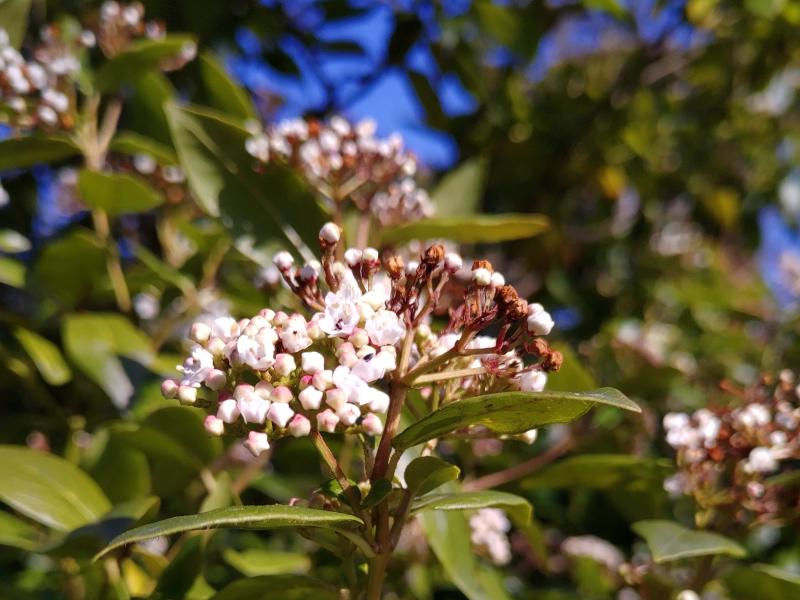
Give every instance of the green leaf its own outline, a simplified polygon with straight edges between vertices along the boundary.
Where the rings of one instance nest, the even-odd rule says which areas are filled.
[[[200,56],[199,61],[201,76],[209,97],[211,106],[235,117],[243,120],[252,119],[257,119],[257,114],[249,95],[231,79],[217,57],[211,51],[205,51]]]
[[[363,501],[361,506],[365,509],[371,509],[387,497],[392,491],[392,485],[390,481],[386,479],[380,479],[374,483],[366,497]]]
[[[112,502],[120,502],[132,500],[149,494],[152,490],[150,470],[146,456],[142,451],[127,443],[123,436],[115,428],[102,430],[95,434],[94,439],[87,453],[91,455],[88,464],[83,465],[86,470],[104,490]]]
[[[484,188],[486,161],[479,157],[473,157],[462,164],[457,168],[444,176],[432,194],[431,199],[435,207],[437,216],[472,214],[478,211]]]
[[[644,520],[633,524],[632,529],[645,539],[655,562],[661,563],[684,558],[702,556],[723,554],[738,558],[746,557],[747,551],[740,544],[724,536],[711,532],[691,530],[671,521],[663,520]]]
[[[569,345],[562,343],[553,343],[550,347],[561,352],[564,359],[561,367],[558,372],[548,373],[547,386],[548,391],[589,391],[598,387],[596,380],[588,370],[582,365],[582,361]]]
[[[225,561],[245,576],[252,577],[267,575],[275,575],[291,573],[299,574],[308,572],[311,567],[311,562],[308,556],[299,553],[287,552],[281,552],[259,549],[249,549],[238,552],[232,549],[227,549],[222,553]]]
[[[177,269],[167,264],[145,247],[137,243],[133,243],[133,250],[134,254],[141,263],[157,277],[168,283],[173,285],[188,295],[194,292],[194,283],[189,277],[183,274]]]
[[[84,203],[94,209],[102,209],[111,215],[145,212],[163,203],[164,197],[141,178],[133,175],[121,173],[105,173],[83,169],[78,175],[78,191]]]
[[[26,274],[25,265],[20,261],[6,257],[0,256],[0,284],[7,285],[13,287],[20,288],[24,287]]]
[[[96,74],[95,84],[99,91],[106,92],[112,91],[126,84],[135,83],[138,78],[150,71],[159,69],[162,64],[169,59],[178,56],[187,46],[197,44],[192,36],[172,34],[159,39],[145,39],[134,42],[129,47],[107,61],[99,68]]]
[[[16,231],[9,229],[0,230],[0,252],[14,254],[30,250],[31,244],[27,238]]]
[[[568,488],[642,490],[654,485],[660,486],[664,478],[673,470],[672,462],[666,459],[652,459],[620,454],[588,454],[570,457],[548,466],[525,478],[521,484],[527,489],[536,489],[545,488],[549,489]]]
[[[433,456],[423,456],[415,459],[409,463],[404,472],[404,478],[407,485],[414,495],[423,495],[444,484],[458,479],[460,472],[458,467]]]
[[[50,136],[37,134],[28,136],[11,138],[0,141],[0,170],[31,167],[36,164],[58,162],[79,154],[80,150],[68,137],[54,135]]]
[[[304,575],[274,575],[249,578],[236,581],[229,585],[213,596],[211,600],[270,600],[277,598],[284,600],[340,600],[341,597],[337,589],[322,581],[317,580]]]
[[[194,198],[201,208],[211,215],[220,217],[224,225],[232,229],[236,235],[246,235],[258,243],[274,243],[276,237],[283,238],[284,243],[297,244],[297,232],[308,243],[316,245],[319,229],[326,219],[309,189],[289,170],[275,166],[269,166],[259,175],[252,170],[253,160],[247,153],[244,146],[250,134],[240,125],[225,116],[206,109],[181,107],[171,104],[166,108],[174,143]]]
[[[153,356],[148,337],[137,329],[122,315],[110,313],[94,313],[90,314],[70,314],[64,318],[62,332],[65,350],[74,364],[105,391],[118,408],[126,407],[135,390],[118,357],[123,356],[146,366],[152,362]]]
[[[46,244],[38,258],[33,271],[33,280],[41,297],[54,300],[66,307],[73,307],[81,300],[91,296],[92,292],[104,285],[108,285],[105,249],[92,232],[81,228],[76,228],[61,238]]]
[[[516,495],[499,491],[487,490],[485,491],[463,492],[448,494],[431,495],[421,498],[414,504],[412,510],[417,511],[442,510],[447,511],[460,511],[477,510],[485,508],[498,508],[504,510],[517,525],[524,526],[530,522],[532,514],[532,507],[526,499]]]
[[[30,330],[22,328],[15,328],[14,335],[36,366],[43,379],[49,384],[55,386],[64,384],[72,378],[72,374],[58,347],[47,339]]]
[[[97,484],[85,473],[66,460],[53,455],[35,451],[25,447],[2,445],[0,449],[0,462],[3,466],[3,474],[0,478],[0,500],[31,519],[51,528],[64,531],[74,529],[98,519],[111,508],[110,503]]]
[[[166,165],[176,165],[178,160],[173,149],[166,145],[158,141],[143,135],[134,132],[122,131],[116,134],[110,145],[110,149],[115,152],[132,156],[139,154],[144,154],[152,156],[159,164]]]
[[[15,48],[19,48],[24,40],[27,29],[31,0],[0,0],[0,23],[8,35],[11,45]]]
[[[542,215],[505,213],[493,215],[454,215],[428,218],[384,230],[381,234],[383,243],[401,243],[413,240],[445,239],[462,243],[490,243],[529,238],[546,230],[549,225],[548,219]]]
[[[201,536],[194,536],[185,540],[175,556],[164,570],[159,578],[157,586],[151,597],[152,600],[169,600],[175,598],[185,598],[187,593],[202,570],[203,566],[202,561],[205,549],[205,539]]]
[[[171,535],[187,531],[225,528],[259,530],[282,528],[294,528],[315,527],[331,529],[354,527],[363,524],[361,520],[353,515],[313,509],[280,505],[250,506],[232,507],[210,511],[205,513],[174,517],[131,530],[115,538],[96,558],[124,545],[160,536]]]
[[[617,17],[622,17],[626,14],[623,5],[617,0],[583,0],[582,3],[586,8],[605,11]]]
[[[615,388],[601,388],[590,392],[506,392],[473,397],[454,402],[423,418],[406,429],[393,440],[393,445],[399,449],[407,448],[467,426],[483,425],[498,433],[507,434],[517,434],[549,424],[570,422],[582,416],[596,404],[608,405],[634,412],[641,412],[638,406]]]
[[[724,577],[724,583],[731,600],[750,600],[754,598],[761,600],[781,600],[800,597],[800,577],[795,573],[789,572],[767,564],[756,564],[749,567],[740,567]]]
[[[9,546],[19,548],[26,550],[31,550],[35,548],[37,544],[37,532],[31,525],[4,511],[0,511],[0,545]]]

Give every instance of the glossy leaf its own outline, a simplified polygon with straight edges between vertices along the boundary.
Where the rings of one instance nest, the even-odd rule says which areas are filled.
[[[187,46],[196,44],[192,36],[171,34],[159,39],[145,39],[133,42],[129,47],[105,62],[96,73],[95,84],[100,91],[111,91],[124,85],[133,83],[141,76],[152,70],[156,69],[167,60],[178,56]]]
[[[135,132],[120,131],[113,139],[110,145],[110,149],[115,152],[132,156],[139,154],[145,154],[154,158],[159,164],[166,165],[174,165],[179,162],[172,148],[158,141]]]
[[[0,170],[31,167],[36,164],[59,162],[79,154],[80,150],[70,139],[63,136],[48,136],[38,134],[22,137],[10,138],[0,141]]]
[[[164,196],[151,187],[143,178],[127,174],[105,173],[83,169],[80,173],[78,179],[78,191],[85,204],[94,209],[101,209],[112,215],[145,212],[163,203]]]
[[[8,35],[11,46],[15,48],[19,48],[23,41],[27,30],[29,13],[31,4],[31,0],[0,0],[0,23]]]
[[[324,582],[302,575],[273,575],[248,578],[236,581],[229,585],[213,596],[211,600],[269,600],[278,597],[282,600],[340,600],[341,597],[337,589]]]
[[[50,385],[61,385],[69,381],[72,377],[72,372],[64,359],[58,346],[33,331],[22,328],[18,328],[13,331],[16,338],[36,366],[43,379]]]
[[[308,572],[311,567],[311,562],[308,556],[299,553],[289,552],[281,552],[252,548],[238,552],[232,549],[227,549],[222,553],[225,561],[245,576],[252,577],[267,575],[275,575],[291,573],[299,574]]]
[[[740,544],[728,538],[713,532],[690,530],[672,521],[660,520],[644,520],[633,524],[632,529],[645,539],[655,562],[660,563],[684,558],[723,554],[738,558],[746,557],[747,551]]]
[[[210,99],[211,106],[239,119],[257,119],[258,116],[249,95],[238,85],[232,80],[219,60],[213,53],[207,51],[200,54],[199,61],[201,75],[206,91]]]
[[[458,479],[460,472],[458,467],[434,456],[423,456],[415,459],[409,463],[404,472],[405,483],[414,495],[423,495],[444,484]]]
[[[48,527],[63,531],[71,530],[97,520],[111,508],[110,503],[97,484],[85,473],[69,462],[57,456],[35,451],[24,447],[4,445],[0,447],[0,462],[3,466],[3,475],[0,479],[0,499],[20,513]]]
[[[447,405],[410,426],[393,440],[395,448],[407,448],[464,427],[475,425],[483,425],[498,433],[515,434],[546,425],[573,421],[586,413],[596,404],[608,405],[634,412],[641,412],[638,406],[615,388],[602,388],[588,392],[506,392],[468,398]]]
[[[616,454],[587,454],[567,458],[546,467],[523,479],[523,488],[546,488],[629,489],[641,489],[654,485],[660,487],[663,480],[674,469],[671,461],[664,459],[651,459],[628,455]]]
[[[27,251],[31,249],[31,243],[25,236],[11,229],[0,230],[0,252],[14,254]]]
[[[516,495],[504,492],[489,490],[484,491],[462,492],[447,494],[440,494],[427,496],[419,499],[413,506],[414,511],[442,510],[447,511],[461,511],[478,510],[484,508],[496,508],[504,510],[514,522],[520,526],[526,525],[531,521],[532,507],[526,499]]]
[[[529,238],[545,231],[548,227],[549,220],[544,215],[520,214],[499,214],[497,215],[457,215],[433,217],[387,229],[381,233],[383,243],[399,243],[415,240],[446,239],[462,243],[490,243]]]
[[[165,535],[170,535],[187,531],[225,528],[262,530],[280,528],[291,528],[316,527],[332,529],[353,527],[362,524],[361,520],[354,516],[341,513],[280,505],[250,506],[232,507],[210,511],[205,513],[175,517],[131,530],[117,537],[100,553],[98,557],[127,544]]]

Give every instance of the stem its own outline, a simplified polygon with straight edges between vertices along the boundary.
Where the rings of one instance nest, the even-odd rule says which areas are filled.
[[[364,212],[359,216],[356,233],[356,242],[355,247],[359,249],[363,249],[367,247],[369,240],[369,234],[371,223],[371,214]]]
[[[106,212],[101,209],[95,209],[91,212],[95,230],[106,251],[106,267],[117,304],[121,312],[129,312],[131,308],[131,298],[122,267],[118,249],[110,233],[110,225]]]
[[[368,578],[367,587],[366,600],[380,600],[382,594],[383,582],[385,578],[389,555],[387,554],[381,554],[369,561]]]
[[[385,428],[375,457],[375,464],[373,470],[371,479],[373,483],[387,475],[389,460],[392,448],[391,443],[397,431],[403,406],[408,388],[406,385],[398,381],[393,381],[390,385],[390,399]]]

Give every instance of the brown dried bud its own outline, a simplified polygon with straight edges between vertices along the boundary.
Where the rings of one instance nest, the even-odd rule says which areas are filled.
[[[554,371],[558,371],[561,367],[563,363],[563,356],[561,352],[557,351],[551,351],[550,353],[542,357],[541,366],[544,370],[549,372]]]
[[[315,119],[310,119],[307,124],[308,128],[308,132],[310,137],[317,137],[321,130],[322,126],[320,122]]]
[[[506,312],[510,320],[515,321],[521,320],[527,318],[528,303],[523,299],[518,298],[518,299],[510,304],[506,308]]]
[[[474,260],[472,267],[472,271],[482,268],[487,270],[491,273],[495,272],[492,265],[488,260],[483,259],[481,260]]]
[[[518,294],[514,287],[510,285],[505,285],[497,289],[495,296],[496,302],[504,307],[507,307],[516,302],[519,298]]]
[[[444,259],[445,253],[444,245],[438,244],[434,244],[426,249],[422,257],[422,262],[431,268],[436,267]]]
[[[535,355],[543,357],[550,353],[549,344],[544,339],[540,338],[535,338],[530,344],[530,352]]]
[[[404,273],[404,262],[402,258],[396,254],[387,258],[384,262],[385,268],[391,279],[400,279]]]

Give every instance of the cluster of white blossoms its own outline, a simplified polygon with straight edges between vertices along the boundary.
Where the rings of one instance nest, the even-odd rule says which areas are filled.
[[[527,304],[484,260],[473,263],[472,279],[457,299],[451,298],[446,287],[451,275],[462,268],[462,259],[437,245],[429,246],[418,260],[405,264],[398,255],[382,259],[376,249],[339,249],[341,230],[330,222],[319,232],[323,258],[297,267],[290,253],[280,251],[273,260],[285,283],[310,309],[308,315],[264,309],[251,319],[217,318],[212,324],[195,323],[189,336],[196,344],[180,368],[182,378],[163,382],[164,396],[211,409],[205,425],[210,433],[246,436],[246,445],[255,455],[268,448],[270,439],[288,436],[302,437],[314,432],[346,432],[379,435],[383,429],[382,417],[389,405],[388,385],[393,381],[425,388],[429,397],[436,395],[439,405],[474,394],[511,389],[542,390],[548,372],[559,368],[563,357],[540,338],[553,328],[553,320],[540,304]],[[441,333],[432,333],[430,324],[434,312],[448,300],[450,321]],[[499,334],[493,338],[482,334],[486,328],[498,328]],[[525,365],[525,355],[539,361]]]
[[[276,161],[288,165],[299,172],[325,199],[334,204],[350,201],[362,212],[369,212],[384,225],[420,219],[433,214],[433,206],[425,190],[417,186],[413,177],[418,166],[413,155],[404,150],[402,138],[396,133],[385,139],[377,138],[375,122],[368,119],[354,124],[336,115],[327,122],[311,121],[300,119],[285,120],[262,131],[258,125],[246,143],[246,151],[262,163]]]
[[[573,558],[588,558],[598,563],[604,565],[611,573],[616,573],[624,562],[625,558],[618,548],[602,538],[590,535],[582,536],[571,536],[564,539],[561,544],[561,553],[566,556]]]
[[[485,508],[479,510],[470,516],[469,523],[471,531],[470,535],[471,541],[476,548],[496,565],[504,565],[510,563],[512,556],[511,545],[508,536],[511,527],[511,523],[503,511],[495,508]]]
[[[744,397],[736,405],[712,409],[700,409],[691,414],[683,413],[668,413],[663,420],[667,443],[677,451],[680,470],[665,481],[665,489],[673,495],[691,494],[701,503],[722,490],[738,518],[743,518],[742,508],[761,516],[773,516],[780,512],[785,501],[797,496],[797,491],[790,493],[779,486],[770,486],[769,477],[790,468],[800,456],[800,407],[798,403],[799,390],[794,384],[794,374],[784,370],[776,387],[763,383],[736,394]],[[726,504],[717,497],[717,504]]]

